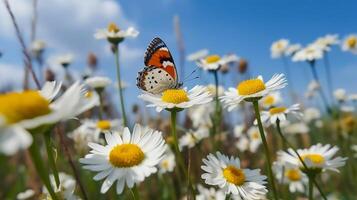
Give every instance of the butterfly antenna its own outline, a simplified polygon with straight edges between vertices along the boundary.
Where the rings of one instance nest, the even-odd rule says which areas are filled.
[[[192,72],[183,79],[183,82],[185,82],[189,79],[187,78],[191,78],[189,77],[192,76],[195,72],[196,74],[196,72],[198,68],[197,66]],[[200,78],[198,77],[196,77],[193,79],[191,80],[197,79],[195,78]]]
[[[189,82],[200,78],[201,77],[197,76],[191,79],[186,80],[185,82]]]

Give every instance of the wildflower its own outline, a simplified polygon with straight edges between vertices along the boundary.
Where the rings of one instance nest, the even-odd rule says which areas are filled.
[[[285,52],[285,56],[294,56],[296,52],[297,52],[303,47],[299,44],[291,44],[293,45],[289,45],[286,49]]]
[[[325,52],[330,51],[332,45],[335,45],[339,43],[338,36],[337,34],[328,34],[315,40],[313,44],[318,46],[320,48]]]
[[[161,160],[166,148],[161,132],[148,129],[144,129],[139,125],[135,125],[133,132],[131,134],[128,128],[125,128],[121,137],[117,132],[112,133],[105,133],[105,139],[108,144],[104,146],[94,143],[87,144],[92,148],[91,153],[80,159],[80,163],[84,164],[83,168],[94,171],[99,173],[92,179],[99,180],[105,179],[101,188],[101,193],[106,193],[113,184],[113,183],[117,181],[116,190],[117,194],[122,194],[125,184],[130,188],[142,181],[151,174],[156,172],[157,170],[156,166]]]
[[[139,33],[135,28],[131,27],[130,27],[126,30],[122,30],[114,23],[110,23],[107,28],[108,29],[98,29],[94,36],[97,39],[106,39],[111,43],[116,45],[117,44],[123,41],[125,38],[130,37],[134,38],[138,36],[139,34]]]
[[[172,172],[174,169],[176,165],[175,159],[175,155],[173,153],[170,149],[168,145],[166,145],[166,151],[162,159],[159,163],[158,165],[159,169],[159,173],[162,174],[168,172]]]
[[[257,152],[257,151],[259,147],[262,143],[262,140],[259,131],[258,127],[254,126],[252,126],[247,130],[247,134],[249,139],[249,148],[250,152]]]
[[[280,40],[273,42],[270,49],[271,53],[271,57],[274,58],[279,58],[285,55],[285,53],[289,45],[289,40],[285,39],[280,39]]]
[[[16,197],[17,200],[22,200],[31,199],[35,194],[34,190],[30,189],[27,189],[26,191],[18,193]]]
[[[306,108],[303,112],[303,116],[304,116],[303,120],[307,123],[309,123],[313,121],[317,120],[321,118],[321,113],[317,108],[311,107],[310,108]]]
[[[218,186],[226,194],[231,194],[235,195],[240,196],[244,199],[250,199],[254,200],[261,199],[261,197],[267,193],[267,188],[263,185],[266,184],[266,176],[260,175],[260,169],[251,170],[249,169],[241,169],[240,162],[239,158],[229,157],[217,152],[216,155],[210,154],[203,161],[204,165],[200,167],[206,172],[202,174],[201,178],[204,179],[206,184],[211,185]]]
[[[309,148],[305,149],[298,149],[297,152],[301,157],[308,168],[312,170],[316,170],[318,172],[328,170],[339,172],[337,168],[344,166],[347,158],[339,157],[333,158],[339,149],[337,146],[332,146],[329,144],[323,145],[319,143],[319,144],[314,145]],[[281,158],[283,160],[303,170],[304,170],[303,166],[301,162],[296,154],[292,149],[288,149],[287,152],[279,152],[278,154]]]
[[[309,62],[313,62],[322,58],[323,57],[323,53],[322,49],[319,46],[311,44],[306,47],[295,53],[292,59],[295,62],[304,61]]]
[[[348,36],[347,36],[342,43],[342,50],[345,51],[349,51],[354,54],[357,54],[357,35],[353,34],[352,34]]]
[[[184,135],[179,139],[179,145],[180,149],[181,149],[186,146],[189,148],[191,148],[193,147],[203,139],[208,137],[209,135],[209,129],[205,127],[201,127],[197,129],[199,130],[193,131],[191,130]]]
[[[205,104],[212,101],[212,97],[207,91],[205,87],[201,86],[196,86],[187,92],[187,89],[169,89],[158,95],[146,92],[146,93],[139,95],[139,99],[140,98],[151,103],[147,107],[156,107],[156,112],[160,112],[164,109],[182,109],[191,107],[197,105]]]
[[[264,83],[262,76],[258,76],[257,78],[253,79],[245,80],[238,84],[237,88],[230,88],[226,91],[224,96],[221,97],[221,100],[225,105],[228,109],[228,111],[232,111],[241,101],[245,100],[249,100],[253,98],[260,98],[265,96],[272,92],[283,88],[287,85],[286,80],[283,74],[275,74],[268,82]]]
[[[44,41],[40,40],[36,40],[32,42],[31,45],[30,49],[32,53],[35,57],[39,57],[42,53],[46,47],[46,43]]]
[[[198,186],[197,184],[198,194],[196,195],[196,199],[199,200],[221,200],[225,199],[225,195],[226,196],[222,190],[216,190],[216,189],[212,187],[208,188],[203,187],[200,183]]]
[[[210,55],[204,58],[197,61],[197,65],[203,69],[206,70],[210,71],[214,71],[218,70],[221,66],[226,64],[232,62],[238,61],[239,59],[236,55],[232,54],[234,55],[226,55],[222,57],[218,55]]]
[[[106,87],[111,84],[111,80],[107,77],[95,76],[97,77],[92,77],[85,79],[85,83],[89,86],[94,89],[100,89],[100,90],[105,88]]]
[[[274,92],[272,92],[266,96],[260,101],[262,106],[266,108],[269,108],[275,106],[280,103],[281,103],[282,100],[281,93],[278,91]]]
[[[192,107],[191,106],[188,110],[188,117],[192,120],[193,126],[193,127],[197,128],[201,126],[212,127],[213,124],[212,123],[211,115],[214,111],[214,106],[212,106],[210,102],[206,104],[199,105]]]
[[[347,95],[346,90],[345,90],[341,88],[337,89],[336,89],[333,94],[336,100],[340,102],[343,102],[347,100]]]
[[[18,150],[28,148],[32,143],[32,136],[30,135],[30,131],[41,126],[54,124],[60,121],[70,119],[99,104],[98,97],[94,95],[90,96],[87,96],[88,93],[84,89],[84,85],[80,85],[78,81],[65,91],[64,94],[55,100],[53,100],[57,95],[62,85],[55,82],[46,82],[40,91],[35,90],[31,90],[20,92],[12,92],[0,95],[0,152],[11,155],[17,152]]]
[[[277,120],[281,121],[285,121],[288,115],[294,116],[298,118],[302,117],[302,113],[299,112],[300,108],[299,104],[294,104],[293,106],[287,107],[282,106],[274,107],[271,108],[267,111],[262,111],[261,116],[263,122],[268,123],[275,124]]]
[[[206,55],[207,57],[209,53],[208,49],[202,49],[200,50],[195,52],[188,55],[187,58],[188,61],[197,61],[206,57]]]
[[[298,168],[290,164],[283,161],[278,160],[278,161],[273,163],[273,168],[275,172],[276,176],[276,179],[282,183],[280,184],[287,184],[289,187],[289,191],[293,193],[295,192],[299,192],[304,193],[305,191],[305,187],[308,181],[308,179],[306,175]]]
[[[51,174],[50,177],[50,181],[53,188],[55,188],[56,195],[60,197],[61,197],[61,199],[71,200],[75,200],[79,198],[79,197],[74,194],[74,191],[76,186],[76,182],[73,177],[65,173],[61,172],[57,175],[59,175],[60,184],[59,187],[56,187],[56,183],[55,180],[54,175]],[[51,198],[46,188],[44,186],[43,191],[44,199],[51,199]]]
[[[284,126],[284,133],[289,134],[304,134],[309,132],[310,130],[310,128],[305,124],[307,123],[301,122],[295,122],[297,123],[286,124],[288,125]]]
[[[64,55],[60,55],[55,58],[56,63],[57,63],[64,67],[65,68],[66,68],[72,63],[74,58],[73,54],[62,54]]]

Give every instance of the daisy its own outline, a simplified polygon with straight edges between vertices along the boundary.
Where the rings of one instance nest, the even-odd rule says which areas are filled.
[[[31,45],[30,49],[34,56],[37,57],[43,52],[46,47],[46,43],[44,41],[40,40],[36,40],[32,42]]]
[[[206,184],[210,185],[217,186],[226,194],[231,194],[242,197],[244,199],[258,200],[259,199],[268,192],[264,184],[266,184],[266,176],[260,175],[260,169],[251,170],[249,169],[242,169],[240,166],[240,162],[239,158],[229,157],[217,152],[216,155],[210,154],[203,161],[204,165],[200,167],[206,172],[202,174],[201,178],[204,179]]]
[[[191,130],[184,135],[179,139],[179,145],[180,149],[187,146],[188,148],[192,148],[193,147],[197,144],[203,139],[208,137],[209,135],[209,129],[205,127],[201,127],[197,129],[199,130],[193,131]]]
[[[318,46],[320,48],[325,52],[329,51],[331,50],[331,46],[338,44],[339,44],[338,34],[328,34],[315,40],[313,44]]]
[[[290,164],[278,160],[278,161],[273,163],[273,168],[275,172],[276,178],[282,184],[287,184],[289,187],[289,191],[293,193],[298,192],[304,193],[305,192],[305,188],[308,181],[308,179],[306,175],[298,168],[297,168]]]
[[[196,196],[196,200],[224,200],[226,196],[222,190],[216,190],[216,189],[212,187],[208,188],[203,187],[200,183],[199,185],[197,185],[198,194]]]
[[[271,53],[271,57],[274,58],[279,58],[285,55],[285,53],[289,45],[289,40],[285,39],[280,39],[280,40],[273,42],[270,49]]]
[[[260,101],[261,105],[265,108],[269,108],[275,106],[280,103],[282,102],[282,100],[281,93],[278,91],[274,92],[272,92],[266,96]]]
[[[193,127],[197,128],[201,126],[212,127],[212,121],[211,116],[214,111],[214,106],[212,106],[210,102],[206,104],[199,105],[192,107],[189,108],[187,113],[189,118],[191,119],[193,126]]]
[[[206,87],[200,86],[196,86],[187,92],[187,88],[181,89],[168,89],[160,95],[153,94],[146,92],[138,96],[140,98],[151,103],[152,104],[146,105],[149,107],[156,107],[156,112],[160,112],[164,109],[170,110],[175,108],[180,110],[181,109],[192,107],[192,106],[206,104],[213,100],[211,96],[208,91],[207,93]]]
[[[345,89],[339,88],[340,89],[336,89],[333,94],[336,100],[340,102],[343,102],[347,100],[347,93]]]
[[[253,153],[257,151],[259,147],[262,143],[262,141],[258,127],[254,126],[252,126],[247,130],[247,134],[249,139],[249,148],[250,152],[254,152]]]
[[[339,172],[338,168],[344,166],[347,158],[339,157],[333,158],[339,149],[337,146],[332,146],[329,144],[323,145],[319,143],[319,144],[314,145],[307,149],[298,149],[297,151],[300,156],[303,160],[307,167],[312,170],[316,170],[318,172],[328,170]],[[288,149],[287,152],[278,152],[279,157],[283,160],[292,165],[298,167],[304,171],[303,165],[299,159],[298,155],[291,149]]]
[[[89,86],[94,89],[103,89],[109,85],[111,84],[111,80],[107,77],[95,76],[97,77],[92,77],[85,79],[85,81],[84,82]]]
[[[304,116],[303,120],[307,123],[309,123],[313,121],[315,121],[321,118],[321,113],[319,109],[312,107],[308,108],[306,108],[303,112],[303,116]]]
[[[93,179],[97,181],[100,180],[105,179],[101,188],[101,193],[106,193],[113,184],[113,183],[117,181],[116,190],[117,194],[121,194],[126,184],[130,189],[136,184],[140,183],[147,177],[153,173],[157,172],[157,166],[163,157],[166,147],[161,132],[148,129],[144,130],[141,126],[137,124],[134,127],[132,134],[126,126],[121,137],[117,132],[112,133],[105,133],[105,139],[108,144],[104,146],[99,144],[93,143],[88,144],[92,149],[88,155],[80,159],[80,163],[82,163],[84,168],[98,173]]]
[[[347,36],[342,43],[342,50],[345,51],[349,51],[353,53],[353,54],[357,54],[357,35],[353,34],[352,34],[348,36]]]
[[[106,39],[110,42],[114,44],[117,44],[123,41],[125,38],[130,37],[134,38],[138,36],[139,34],[139,33],[135,28],[131,27],[130,27],[126,30],[122,30],[114,23],[110,23],[107,28],[108,29],[98,29],[94,36],[97,39]]]
[[[57,56],[54,60],[55,60],[55,62],[66,68],[72,63],[74,58],[73,54],[68,54],[70,53],[66,54],[65,54]]]
[[[44,125],[51,125],[61,121],[70,119],[99,104],[98,96],[90,95],[79,82],[74,83],[71,87],[66,90],[61,96],[54,100],[61,88],[61,84],[54,82],[46,82],[41,90],[29,90],[21,92],[11,92],[0,95],[0,152],[9,155],[15,154],[18,150],[28,148],[32,143],[32,137],[30,133],[33,130]]]
[[[188,55],[187,58],[188,61],[194,61],[194,62],[204,58],[207,56],[208,56],[209,52],[209,50],[207,49],[202,49],[200,50],[195,52]]]
[[[303,47],[299,44],[291,44],[293,45],[289,45],[286,49],[285,52],[285,56],[292,56],[302,48]]]
[[[172,172],[174,169],[176,165],[175,158],[175,156],[167,144],[166,146],[166,151],[162,159],[159,163],[158,166],[160,175],[161,174],[169,172]]]
[[[319,46],[311,44],[306,47],[295,53],[293,57],[292,58],[293,61],[296,62],[302,61],[313,62],[322,58],[323,57],[323,53],[322,49]]]
[[[31,189],[27,189],[26,191],[18,193],[16,197],[17,200],[21,200],[32,199],[30,198],[34,197],[35,193],[35,191]]]
[[[257,98],[261,98],[269,94],[274,91],[284,88],[287,84],[284,74],[275,74],[268,82],[264,83],[262,76],[258,76],[257,78],[243,81],[238,84],[237,88],[229,88],[221,98],[221,100],[225,105],[228,109],[228,111],[231,111],[238,106],[239,103],[244,100],[249,100]]]
[[[278,121],[277,120],[281,121],[285,121],[287,117],[287,115],[296,116],[294,117],[301,118],[303,113],[299,112],[300,108],[299,104],[295,104],[289,107],[280,106],[278,107],[273,107],[271,108],[267,111],[262,111],[261,114],[261,118],[263,122],[268,123],[274,124]],[[255,123],[256,125],[256,120]]]
[[[55,180],[54,175],[51,174],[50,177],[50,181],[53,188],[55,188],[56,195],[61,199],[72,200],[76,200],[80,198],[74,194],[74,193],[76,186],[76,182],[74,178],[66,173],[61,172],[57,175],[59,175],[60,183],[59,187],[56,187],[56,183]],[[52,199],[46,188],[44,186],[43,190],[43,194],[45,199]]]
[[[295,123],[291,123],[290,125],[290,123],[284,126],[283,127],[283,123],[282,125],[284,130],[284,133],[289,134],[305,134],[309,132],[310,130],[310,129],[306,124],[305,122],[297,122]],[[287,120],[286,122],[288,122]]]
[[[221,66],[231,62],[235,62],[239,61],[239,59],[236,55],[232,54],[230,55],[226,55],[222,57],[218,55],[214,54],[216,55],[210,55],[206,57],[201,59],[196,62],[198,66],[202,68],[203,70],[214,71],[218,70]]]
[[[83,127],[84,130],[87,130],[87,134],[95,135],[93,136],[98,139],[99,139],[100,134],[106,132],[116,131],[120,131],[121,129],[121,120],[117,119],[109,120],[97,120],[87,119],[82,121],[82,125],[79,127]]]

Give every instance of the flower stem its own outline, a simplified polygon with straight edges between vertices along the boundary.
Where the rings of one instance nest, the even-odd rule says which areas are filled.
[[[138,192],[137,186],[135,185],[134,184],[133,188],[130,189],[130,191],[132,195],[134,200],[140,200],[140,196]]]
[[[123,94],[122,88],[122,84],[120,72],[119,57],[119,47],[117,44],[115,47],[115,53],[114,51],[115,57],[116,67],[116,71],[118,86],[119,98],[121,106],[123,122],[124,127],[128,126],[127,125],[127,120],[125,110]]]
[[[308,176],[309,182],[309,200],[313,200],[313,182],[314,178],[310,176]]]
[[[191,179],[188,174],[187,168],[185,167],[184,160],[181,153],[179,149],[177,135],[176,129],[176,125],[177,111],[173,110],[171,112],[171,130],[173,139],[174,147],[178,164],[181,169],[181,171],[183,171],[185,178],[187,181],[188,189],[189,187],[194,194],[195,192],[193,191],[195,191],[191,181]],[[190,196],[189,193],[188,196]],[[194,195],[193,195],[194,197],[196,196]]]
[[[309,62],[310,64],[310,68],[312,72],[314,80],[317,82],[320,87],[318,90],[320,94],[321,98],[326,109],[329,114],[332,114],[332,112],[330,108],[329,104],[321,86],[318,75],[316,70],[315,63],[316,62]]]
[[[333,100],[333,81],[331,73],[331,66],[329,61],[328,54],[326,51],[324,54],[324,60],[326,71],[327,85],[330,95],[331,100]]]
[[[57,188],[59,188],[60,184],[60,181],[55,159],[53,155],[53,151],[51,143],[51,140],[50,131],[48,131],[43,134],[46,146],[46,149],[48,157],[49,164],[52,170],[53,175],[56,183]]]
[[[50,195],[53,200],[58,200],[58,199],[51,185],[50,178],[49,180],[48,172],[43,162],[43,159],[41,155],[40,151],[36,142],[33,142],[33,143],[29,148],[30,155],[35,167],[37,172],[48,191]]]
[[[99,97],[99,103],[100,101],[99,110],[99,119],[102,120],[103,118],[104,112],[103,97],[103,91],[101,90],[97,90]]]
[[[304,161],[300,155],[297,151],[285,137],[282,133],[280,125],[280,121],[278,118],[276,122],[278,132],[280,136],[284,143],[286,143],[289,148],[291,148],[298,157],[303,166],[306,171],[310,170],[309,169]],[[313,178],[312,180],[311,180],[314,184],[323,198],[325,200],[327,199],[325,195],[320,187],[314,177]],[[309,179],[310,181],[310,176]]]
[[[258,102],[258,100],[254,100],[252,101],[254,108],[256,117],[258,124],[260,135],[263,143],[265,154],[267,160],[267,164],[269,180],[272,189],[273,195],[275,200],[278,200],[278,197],[275,185],[275,181],[271,166],[272,162],[271,161],[270,155],[267,142],[265,137],[264,130],[261,120]]]
[[[211,136],[213,148],[216,149],[217,145],[215,141],[215,136],[219,133],[220,123],[220,108],[218,94],[218,85],[219,83],[218,78],[218,74],[217,70],[212,73],[214,73],[215,87],[215,114],[213,119],[214,119],[213,127],[213,131]]]

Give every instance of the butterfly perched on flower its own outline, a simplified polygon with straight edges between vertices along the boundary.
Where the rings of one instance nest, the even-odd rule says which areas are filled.
[[[137,86],[141,89],[150,93],[154,94],[158,94],[168,89],[173,89],[182,87],[182,83],[178,82],[178,76],[176,67],[174,61],[170,52],[166,45],[160,38],[156,37],[149,44],[145,53],[144,62],[145,66],[144,69],[138,72],[137,82]]]

